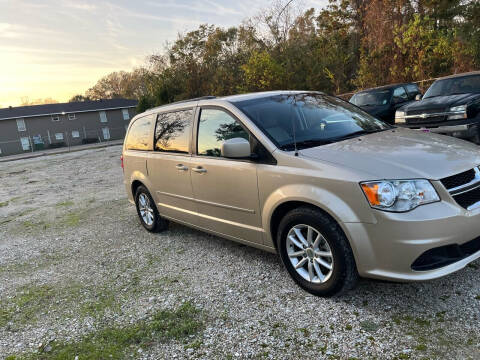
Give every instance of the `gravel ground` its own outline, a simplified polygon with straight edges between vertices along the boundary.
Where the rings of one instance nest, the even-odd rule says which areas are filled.
[[[152,341],[142,348],[127,349],[125,355],[142,359],[187,358],[216,359],[255,358],[339,358],[415,359],[420,358],[479,359],[480,262],[476,262],[455,274],[439,280],[417,284],[397,284],[362,279],[357,289],[339,298],[323,299],[309,295],[294,284],[276,256],[174,224],[162,234],[150,234],[141,227],[134,208],[126,199],[119,160],[121,146],[0,164],[0,357],[43,351],[46,359],[49,351],[43,348],[52,340],[73,343],[108,326],[126,326],[149,318],[155,311],[178,308],[182,303],[189,302],[200,311],[201,330],[179,338]]]

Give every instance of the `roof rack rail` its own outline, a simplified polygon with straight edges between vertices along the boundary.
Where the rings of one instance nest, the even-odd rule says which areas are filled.
[[[212,96],[210,95],[208,96],[203,96],[195,98],[182,100],[173,102],[168,104],[168,105],[182,103],[186,102],[195,101],[205,100],[212,99],[216,98],[216,96]]]

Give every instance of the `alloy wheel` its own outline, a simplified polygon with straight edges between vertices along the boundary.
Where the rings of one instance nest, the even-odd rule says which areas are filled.
[[[331,249],[326,239],[321,233],[311,226],[303,224],[299,224],[294,226],[288,233],[286,243],[287,254],[291,263],[298,274],[305,280],[317,284],[326,282],[331,276],[333,272],[334,263]]]
[[[142,218],[142,219],[146,225],[150,226],[153,224],[154,220],[154,212],[152,206],[151,206],[149,197],[145,194],[141,193],[138,198],[139,204],[138,203],[139,209],[140,214]]]

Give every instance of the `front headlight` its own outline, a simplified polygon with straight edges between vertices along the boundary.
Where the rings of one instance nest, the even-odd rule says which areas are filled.
[[[395,116],[395,123],[404,123],[406,122],[405,117],[405,112],[403,111],[396,111]]]
[[[366,182],[360,184],[365,195],[371,206],[376,209],[393,212],[404,212],[412,210],[421,205],[441,201],[436,191],[429,181],[421,179],[422,180],[389,180]]]
[[[459,106],[451,107],[449,110],[450,113],[455,113],[448,116],[448,120],[465,119],[467,118],[467,105],[461,105]]]

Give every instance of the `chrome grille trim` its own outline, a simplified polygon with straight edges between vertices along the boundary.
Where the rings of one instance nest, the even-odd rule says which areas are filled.
[[[473,180],[466,184],[456,187],[449,189],[447,189],[452,196],[457,195],[473,190],[478,187],[480,187],[480,169],[477,167],[474,168],[475,173],[475,177]]]

